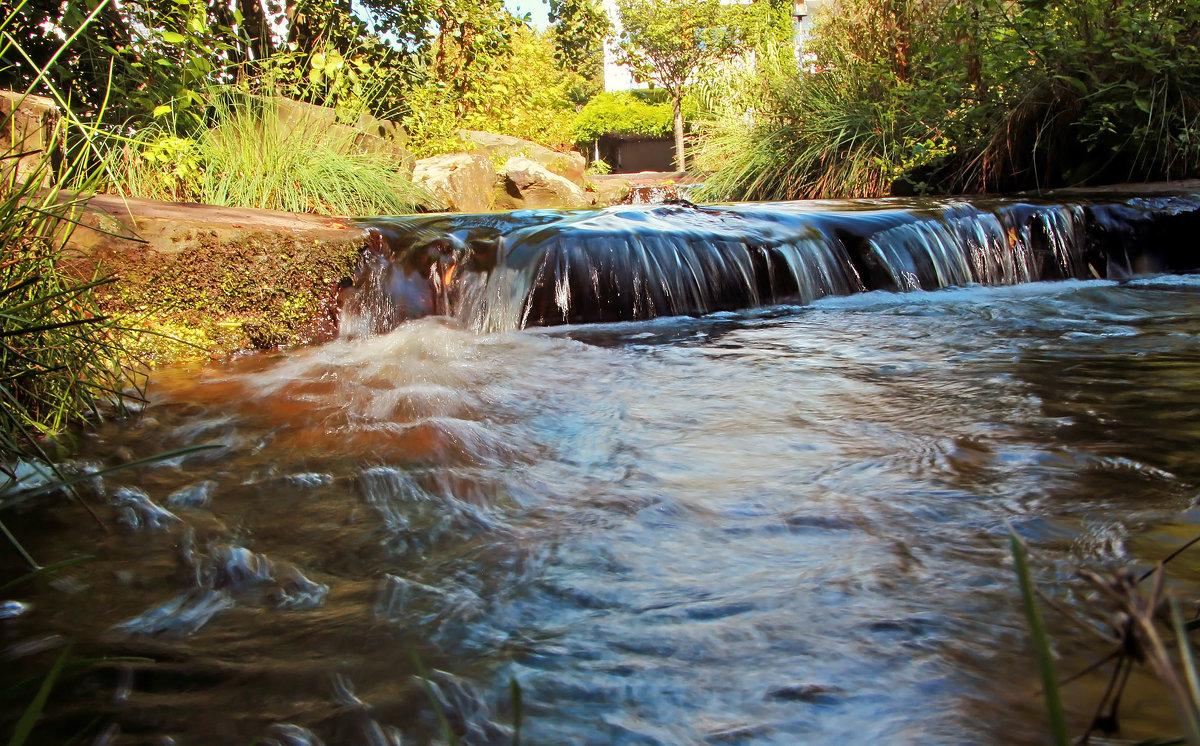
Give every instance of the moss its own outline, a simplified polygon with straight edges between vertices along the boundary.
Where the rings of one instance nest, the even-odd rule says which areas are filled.
[[[220,239],[215,232],[201,232],[186,237],[196,245],[171,254],[144,248],[111,253],[104,258],[104,269],[118,277],[118,282],[105,287],[101,300],[106,311],[144,331],[133,348],[149,365],[225,354],[244,349],[293,345],[331,337],[335,333],[333,303],[338,282],[352,273],[363,240],[359,236],[336,241],[304,240],[285,235],[257,232],[235,240]]]

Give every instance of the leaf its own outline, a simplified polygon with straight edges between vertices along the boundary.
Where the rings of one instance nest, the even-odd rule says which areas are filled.
[[[1069,84],[1075,88],[1081,95],[1087,95],[1088,91],[1088,88],[1084,82],[1074,77],[1066,75],[1056,75],[1055,79],[1060,80]]]
[[[152,115],[155,119],[171,112],[172,110],[172,106],[168,104],[164,104],[155,107],[153,111]]]
[[[163,31],[161,35],[162,39],[167,43],[176,44],[184,42],[187,39],[182,35],[176,32],[168,31]]]

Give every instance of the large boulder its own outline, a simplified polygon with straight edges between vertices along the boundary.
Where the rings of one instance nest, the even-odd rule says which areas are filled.
[[[45,160],[45,152],[52,139],[54,129],[59,118],[59,112],[54,102],[48,98],[5,91],[0,91],[0,189],[11,180],[15,168],[17,182],[24,183],[32,177],[37,177],[43,187],[49,185],[50,169]]]
[[[552,173],[568,180],[581,188],[585,188],[585,178],[584,174],[586,163],[584,157],[576,152],[565,153],[556,151],[534,142],[510,136],[470,130],[459,130],[457,138],[472,152],[487,156],[494,163],[504,162],[513,157],[523,157],[533,160]]]
[[[553,207],[558,208],[574,208],[588,206],[591,201],[585,194],[584,190],[569,180],[550,171],[539,163],[529,158],[518,156],[509,159],[505,165],[506,185],[509,193],[521,200],[522,206],[529,208]]]
[[[493,189],[498,177],[490,159],[475,153],[452,153],[418,160],[413,171],[412,179],[415,184],[424,188],[434,196],[436,208],[465,212],[489,212],[495,203]]]
[[[399,123],[393,120],[381,120],[368,113],[362,113],[355,126],[359,130],[365,133],[391,141],[400,146],[406,146],[408,137],[407,133]]]

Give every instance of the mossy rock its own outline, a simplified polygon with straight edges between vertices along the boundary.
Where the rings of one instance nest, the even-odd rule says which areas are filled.
[[[91,264],[83,268],[117,278],[97,291],[105,311],[144,331],[133,343],[134,351],[150,365],[189,359],[222,356],[241,350],[296,345],[330,338],[336,334],[336,295],[339,282],[352,274],[367,234],[349,222],[276,212],[179,205],[173,212],[186,212],[187,220],[173,219],[169,203],[132,205],[133,216],[122,224],[136,226],[146,241],[140,242],[106,234],[89,242],[77,241]],[[98,215],[91,222],[102,223],[111,216]]]

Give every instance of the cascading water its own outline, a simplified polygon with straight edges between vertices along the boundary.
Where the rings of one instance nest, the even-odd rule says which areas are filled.
[[[378,330],[440,308],[478,331],[490,332],[546,325],[649,319],[662,316],[697,315],[769,305],[808,304],[822,297],[872,290],[927,290],[972,284],[1005,285],[1048,279],[1103,277],[1130,272],[1139,262],[1128,257],[1129,233],[1164,216],[1196,222],[1200,198],[1181,196],[1103,205],[1049,204],[995,200],[973,204],[961,201],[910,203],[893,200],[756,204],[706,207],[685,203],[617,207],[596,211],[527,211],[504,214],[398,218],[367,221],[380,239],[365,260],[350,296],[347,330],[365,326]],[[1192,269],[1195,258],[1171,257],[1169,269]],[[1110,245],[1114,236],[1122,242],[1117,250]]]

